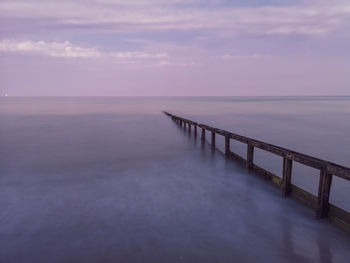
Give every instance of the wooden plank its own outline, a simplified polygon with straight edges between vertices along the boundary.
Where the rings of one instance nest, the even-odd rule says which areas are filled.
[[[329,202],[330,192],[332,180],[332,174],[327,173],[327,171],[326,167],[325,167],[320,170],[319,188],[318,193],[318,204],[316,212],[317,217],[320,218],[328,217],[329,211]]]
[[[295,185],[291,184],[291,187],[290,196],[305,204],[311,208],[314,209],[318,208],[317,207],[317,196],[314,195],[310,193]],[[282,180],[281,183],[282,185]]]
[[[330,204],[329,219],[336,225],[349,233],[350,233],[350,213],[345,210],[335,206],[335,205]]]
[[[350,180],[350,168],[345,167],[340,165],[329,162],[328,161],[327,169],[328,173],[335,175],[342,178],[346,180]]]
[[[211,133],[211,144],[212,148],[215,148],[215,143],[216,145],[215,140],[215,133],[213,130]]]
[[[254,146],[250,144],[247,144],[247,159],[246,166],[248,169],[252,169],[253,167],[254,150]]]
[[[292,166],[292,159],[287,157],[284,157],[283,160],[283,167],[282,186],[282,196],[285,197],[289,195],[291,190],[291,184]]]

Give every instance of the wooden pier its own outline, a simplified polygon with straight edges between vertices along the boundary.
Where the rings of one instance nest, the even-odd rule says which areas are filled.
[[[225,137],[225,155],[240,162],[249,170],[265,178],[281,188],[281,193],[283,197],[291,196],[301,201],[314,209],[317,218],[328,218],[338,226],[350,232],[350,214],[349,212],[330,203],[329,200],[333,175],[350,181],[350,168],[346,167],[324,160],[320,159],[301,153],[267,143],[203,124],[198,123],[166,112],[163,112],[182,127],[186,128],[186,125],[190,133],[193,125],[194,132],[194,136],[197,136],[197,130],[201,127],[201,140],[205,143],[206,133],[207,130],[211,135],[211,147],[215,148],[215,140],[216,134]],[[318,191],[318,195],[316,196],[291,183],[293,161],[320,171]],[[256,147],[262,150],[283,157],[283,169],[282,176],[280,177],[262,168],[254,163],[254,150]],[[247,144],[247,155],[246,159],[231,151],[230,144],[231,139]]]

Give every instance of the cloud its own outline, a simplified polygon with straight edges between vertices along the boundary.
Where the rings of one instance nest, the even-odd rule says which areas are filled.
[[[144,52],[112,52],[114,53],[109,53],[111,56],[119,58],[164,58],[168,56],[168,54],[166,53],[152,54]]]
[[[252,59],[263,57],[259,54],[255,54],[245,55],[235,55],[225,54],[220,57],[225,60],[229,60],[243,58],[254,58]]]
[[[161,65],[170,65],[171,63],[167,61],[159,61],[158,64]]]
[[[4,40],[3,40],[0,43],[0,51],[4,52],[27,53],[31,53],[53,57],[68,57],[72,58],[85,57],[83,58],[90,57],[97,57],[101,56],[101,52],[100,52],[95,48],[85,48],[78,46],[74,45],[68,41],[60,42],[49,42],[39,41],[35,42],[31,41]]]
[[[99,50],[95,47],[82,47],[75,45],[68,41],[61,42],[29,41],[7,40],[2,40],[0,43],[0,51],[5,52],[27,54],[35,54],[53,57],[80,58],[112,57],[122,59],[159,59],[164,58],[169,55],[165,53],[160,53],[156,54],[144,52],[104,52]]]
[[[166,1],[160,0],[124,1],[98,0],[76,1],[39,1],[30,0],[26,1],[1,1],[0,6],[0,16],[4,18],[29,19],[41,19],[49,22],[42,27],[50,28],[75,30],[76,28],[90,30],[96,28],[108,31],[119,32],[161,31],[172,30],[209,30],[222,32],[221,36],[238,35],[288,35],[321,36],[328,34],[336,29],[349,24],[350,18],[350,4],[345,1],[335,1],[331,3],[320,0],[300,1],[294,5],[276,5],[258,6],[224,5],[225,1],[209,1],[214,8],[203,8],[198,0],[187,1],[181,0],[172,0]]]

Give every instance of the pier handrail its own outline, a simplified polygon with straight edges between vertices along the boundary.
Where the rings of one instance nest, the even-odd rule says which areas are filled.
[[[350,168],[345,167],[338,164],[311,156],[298,152],[285,148],[254,139],[223,130],[219,129],[206,125],[202,124],[198,124],[199,127],[205,129],[209,131],[213,131],[218,134],[225,136],[228,136],[232,139],[248,144],[250,144],[255,147],[283,157],[286,157],[292,160],[305,165],[313,168],[318,169],[326,168],[327,172],[347,180],[350,180]]]
[[[293,161],[297,162],[309,167],[320,170],[319,190],[318,190],[316,215],[320,218],[327,217],[330,211],[329,197],[332,180],[332,176],[337,176],[350,182],[350,168],[325,160],[321,159],[272,144],[251,138],[203,124],[195,122],[164,111],[164,113],[182,126],[182,124],[186,127],[187,123],[190,132],[193,124],[195,135],[197,135],[197,127],[202,128],[202,140],[205,141],[205,130],[211,132],[212,137],[211,141],[212,147],[215,147],[215,133],[225,137],[225,154],[236,158],[246,163],[247,168],[255,170],[258,172],[278,177],[271,173],[254,164],[253,165],[254,148],[258,148],[276,155],[283,157],[283,172],[282,179],[277,179],[282,188],[282,195],[285,196],[289,195],[292,189],[305,193],[311,196],[311,194],[291,184],[292,166]],[[247,160],[230,151],[230,139],[232,139],[247,144]],[[339,211],[346,217],[346,221],[350,224],[350,214],[346,211],[334,206],[339,213]]]

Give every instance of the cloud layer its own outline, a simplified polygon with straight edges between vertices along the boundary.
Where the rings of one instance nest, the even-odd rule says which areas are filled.
[[[0,17],[11,19],[33,20],[44,19],[48,23],[42,27],[71,28],[87,29],[96,28],[116,32],[152,30],[216,30],[232,34],[281,35],[291,34],[302,35],[323,35],[343,26],[348,26],[350,15],[350,3],[346,1],[309,1],[305,1],[299,5],[290,5],[242,6],[238,4],[243,1],[231,1],[237,5],[224,5],[225,1],[209,1],[211,8],[201,8],[201,1],[179,1],[175,0],[165,1],[98,1],[94,0],[80,1],[26,1],[1,1],[0,6]],[[19,22],[17,26],[25,26]]]
[[[69,41],[59,42],[53,42],[49,43],[44,41],[39,41],[35,42],[31,41],[4,40],[0,42],[0,51],[5,52],[33,53],[36,54],[44,55],[52,57],[68,57],[72,58],[85,57],[83,58],[90,57],[98,57],[102,54],[95,48],[85,48],[73,45]]]
[[[222,0],[65,0],[58,1],[26,0],[2,0],[0,4],[0,23],[5,26],[0,27],[0,55],[2,59],[0,75],[4,80],[2,85],[7,89],[19,86],[9,76],[15,73],[31,76],[24,65],[45,60],[53,72],[59,68],[61,73],[68,69],[62,66],[57,58],[64,58],[71,61],[70,65],[82,76],[84,70],[98,72],[103,67],[105,72],[123,71],[125,75],[138,76],[148,72],[148,76],[155,75],[171,82],[167,85],[161,84],[150,78],[140,83],[135,80],[124,82],[133,89],[145,83],[153,87],[160,84],[171,96],[176,81],[182,82],[182,93],[191,95],[198,94],[192,85],[200,86],[204,83],[219,83],[219,93],[235,95],[254,94],[276,93],[285,94],[282,89],[264,77],[275,71],[280,71],[280,66],[289,71],[275,76],[277,84],[283,83],[294,84],[296,94],[304,94],[309,92],[299,86],[307,86],[315,81],[315,75],[320,79],[317,84],[322,93],[332,93],[335,89],[337,94],[344,94],[350,82],[343,68],[350,67],[350,2],[346,0],[327,1],[323,0],[266,0],[262,1]],[[248,86],[252,89],[232,87],[232,75],[242,78],[241,85]],[[338,87],[326,87],[326,81],[320,80],[326,78],[337,78]],[[208,89],[206,95],[217,94],[217,91]],[[82,59],[85,67],[73,65]],[[116,68],[116,62],[127,62],[120,68]],[[159,68],[165,68],[162,76],[156,74]],[[160,93],[158,86],[150,93]],[[96,73],[96,81],[103,76]],[[106,90],[110,91],[111,86],[107,85]],[[260,79],[252,84],[252,79]],[[122,81],[113,79],[112,83]],[[26,83],[36,80],[30,79]]]
[[[3,40],[0,43],[0,52],[11,52],[25,54],[37,54],[52,57],[77,58],[88,58],[107,57],[111,57],[125,59],[135,59],[144,58],[148,59],[153,58],[162,58],[167,57],[167,53],[153,54],[142,52],[103,52],[94,47],[90,48],[82,47],[74,45],[68,41],[61,42],[29,41]]]

